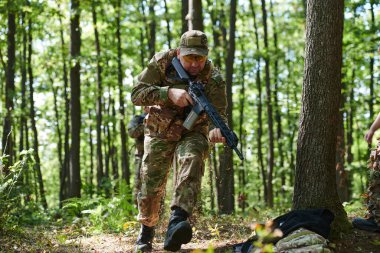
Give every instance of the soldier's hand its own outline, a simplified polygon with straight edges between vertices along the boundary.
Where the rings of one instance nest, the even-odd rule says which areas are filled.
[[[168,93],[168,98],[176,105],[181,107],[185,107],[191,104],[193,104],[192,98],[191,97],[186,90],[174,88],[169,88]]]
[[[209,138],[211,142],[216,143],[226,143],[225,137],[223,137],[219,128],[216,128],[212,130],[209,133]]]
[[[372,143],[372,138],[374,134],[374,133],[375,132],[370,129],[365,135],[365,139],[369,145],[370,144]]]

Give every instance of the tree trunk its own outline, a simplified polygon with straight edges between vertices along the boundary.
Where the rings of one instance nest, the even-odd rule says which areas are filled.
[[[297,144],[297,152],[296,173],[293,202],[293,209],[314,208],[327,208],[334,212],[335,218],[332,227],[332,235],[346,231],[349,227],[347,216],[339,200],[336,187],[335,174],[335,154],[338,118],[339,112],[339,101],[341,89],[342,44],[344,0],[329,0],[325,1],[313,0],[308,0],[306,34],[304,78],[303,84],[302,101],[299,134]]]
[[[118,166],[118,161],[117,156],[118,158],[117,149],[117,148],[115,144],[116,134],[117,133],[116,126],[116,113],[115,102],[113,98],[112,100],[112,107],[111,105],[112,113],[112,140],[110,153],[111,158],[112,172],[112,179],[116,181],[119,177]]]
[[[149,54],[149,59],[151,59],[154,55],[156,51],[155,52],[156,36],[156,28],[155,11],[154,9],[156,4],[156,0],[150,0],[149,5],[149,21],[148,19],[149,25],[149,39],[148,44]]]
[[[182,5],[181,12],[181,17],[182,23],[181,21],[182,26],[181,31],[182,34],[188,31],[188,26],[187,15],[189,11],[189,0],[181,0]]]
[[[214,172],[213,161],[214,161],[211,156],[215,153],[211,153],[213,154],[209,154],[208,159],[208,167],[207,167],[209,171],[209,179],[210,195],[210,209],[212,213],[214,213],[215,207],[215,201],[214,184]]]
[[[128,138],[126,134],[125,119],[124,99],[123,90],[123,78],[122,55],[121,41],[120,28],[120,22],[121,0],[118,0],[117,3],[116,35],[117,41],[117,53],[118,59],[117,57],[118,71],[118,79],[119,101],[120,124],[121,146],[121,159],[122,173],[122,177],[126,182],[129,187],[130,183],[130,176],[129,161],[129,157],[127,152],[128,148],[127,146],[128,142]]]
[[[166,23],[167,33],[168,47],[171,48],[171,41],[172,39],[171,34],[170,21],[168,8],[167,4],[167,0],[164,0],[165,13],[165,17]]]
[[[41,166],[39,154],[38,133],[37,131],[35,110],[34,105],[34,89],[33,85],[34,79],[33,81],[32,60],[32,41],[33,43],[32,36],[32,24],[31,19],[29,19],[28,26],[28,63],[29,85],[29,90],[30,110],[31,126],[33,134],[33,144],[35,164],[35,170],[37,174],[38,183],[39,187],[39,192],[41,199],[41,203],[46,211],[47,205],[44,188],[43,180],[41,170]]]
[[[89,176],[87,181],[89,188],[89,196],[91,199],[94,193],[94,186],[93,182],[94,174],[94,163],[93,159],[94,155],[94,148],[92,136],[92,124],[89,124],[89,141],[88,143],[90,147],[90,169]],[[91,109],[88,110],[88,116],[90,120],[92,114]]]
[[[80,0],[71,0],[71,21],[70,25],[71,37],[71,53],[72,63],[70,67],[70,76],[71,98],[71,138],[70,161],[70,184],[68,196],[71,197],[80,197],[81,195],[80,161],[80,140],[81,118],[80,91],[80,63],[79,61],[81,44],[80,23]]]
[[[344,117],[345,105],[346,101],[345,96],[345,84],[343,84],[343,88],[340,97],[340,104],[338,120],[337,129],[337,133],[336,156],[336,178],[337,190],[339,198],[342,203],[349,200],[348,190],[349,178],[348,171],[345,170],[345,142]]]
[[[279,62],[278,57],[279,53],[278,44],[278,37],[277,26],[273,6],[273,0],[270,0],[270,7],[271,17],[273,28],[273,35],[274,53],[275,57],[274,62],[274,89],[273,93],[274,97],[275,120],[277,127],[276,135],[278,151],[279,161],[279,166],[281,173],[280,178],[281,176],[281,186],[280,190],[282,195],[280,199],[282,202],[286,200],[285,190],[284,186],[286,185],[286,174],[284,168],[283,140],[282,133],[282,125],[281,106],[279,103],[278,93],[279,89],[278,79],[279,73],[278,68],[279,70]]]
[[[14,145],[12,135],[12,115],[14,107],[15,85],[14,81],[15,75],[15,36],[16,30],[15,15],[12,11],[11,1],[8,1],[8,31],[7,36],[8,58],[6,75],[5,96],[5,100],[6,114],[3,123],[3,129],[2,142],[3,154],[9,155],[7,162],[5,164],[4,171],[5,175],[9,173],[9,166],[13,164],[13,151]]]
[[[27,140],[25,135],[23,133],[27,131],[26,124],[27,120],[26,116],[27,114],[26,109],[27,111],[26,102],[26,85],[27,73],[26,69],[27,59],[27,36],[26,31],[27,31],[25,23],[25,13],[23,10],[21,18],[22,32],[22,45],[21,68],[21,106],[20,127],[19,152],[21,152],[25,148],[24,144]]]
[[[347,132],[346,130],[347,148],[347,164],[351,164],[353,160],[353,154],[352,150],[353,142],[353,133],[354,129],[353,124],[353,120],[355,112],[354,99],[354,94],[355,66],[352,70],[351,84],[349,90],[349,105],[346,120]]]
[[[240,95],[239,108],[240,112],[239,123],[239,131],[240,149],[244,155],[245,146],[244,148],[246,134],[244,128],[244,121],[245,113],[244,115],[245,107],[245,79],[246,71],[244,57],[242,57],[241,60],[242,61],[241,66],[241,84]],[[246,173],[244,163],[242,160],[238,170],[239,186],[239,195],[238,200],[239,206],[244,213],[247,205],[246,200],[247,193],[246,192]],[[245,50],[244,46],[244,42],[241,42],[241,51],[244,55]]]
[[[63,169],[63,164],[62,145],[62,136],[59,121],[60,123],[60,117],[59,112],[57,99],[58,95],[57,88],[54,87],[54,82],[53,78],[50,77],[51,86],[53,94],[54,104],[54,110],[56,121],[57,122],[56,127],[58,139],[57,149],[59,165],[60,165],[60,169],[59,172],[60,178],[62,177]]]
[[[374,108],[374,103],[376,103],[376,98],[374,94],[374,55],[376,54],[370,54],[370,64],[369,69],[370,73],[370,81],[369,86],[370,90],[369,107],[369,117],[370,119],[374,119],[374,111],[373,106]],[[371,22],[371,32],[377,33],[376,32],[374,9],[374,1],[372,0],[370,0],[370,4]],[[369,124],[368,129],[370,126]]]
[[[266,202],[269,207],[273,207],[273,184],[272,184],[274,164],[274,138],[273,127],[272,104],[271,97],[272,95],[270,79],[270,63],[269,54],[267,53],[264,58],[265,64],[265,80],[266,86],[267,106],[268,128],[269,145],[268,156],[268,167],[267,174],[268,178],[267,185],[267,197]],[[264,42],[265,52],[269,52],[268,38],[267,17],[267,13],[266,9],[265,0],[262,0],[263,25],[264,27]]]
[[[256,85],[258,93],[257,98],[257,135],[256,134],[257,146],[258,158],[259,172],[261,172],[262,179],[263,183],[264,193],[264,200],[266,201],[268,197],[267,183],[267,179],[264,167],[264,162],[262,150],[262,140],[261,142],[263,129],[262,116],[262,95],[261,72],[261,57],[258,57],[256,67],[257,65],[256,72]],[[250,6],[254,22],[254,27],[256,47],[257,52],[260,52],[258,29],[255,9],[252,0],[250,0]],[[260,193],[259,196],[260,198]]]
[[[218,28],[218,22],[216,13],[218,12],[217,7],[218,9],[217,4],[213,5],[210,0],[207,0],[207,5],[209,6],[213,6],[211,9],[210,15],[212,24],[212,28],[213,40],[214,44],[213,51],[215,56],[213,60],[216,67],[222,67],[222,50],[220,38],[221,38],[221,33],[219,29]]]
[[[233,124],[232,113],[233,109],[232,96],[233,70],[235,50],[235,46],[236,8],[236,1],[232,0],[230,6],[230,23],[229,34],[228,51],[226,61],[226,78],[227,100],[227,116],[228,124],[232,130],[233,128]],[[220,171],[224,173],[220,180],[221,180],[223,187],[223,195],[222,202],[220,206],[220,213],[225,214],[229,214],[233,213],[235,209],[234,202],[234,173],[233,160],[232,149],[226,146],[224,149],[224,162],[220,164]]]
[[[102,113],[103,103],[102,99],[103,95],[102,78],[101,53],[99,38],[99,35],[97,27],[97,15],[95,7],[95,2],[92,2],[92,12],[93,24],[95,39],[95,47],[97,55],[97,87],[96,94],[97,92],[96,109],[96,150],[97,172],[97,188],[100,193],[102,186],[102,181],[104,176],[103,165],[102,139]]]
[[[61,54],[63,66],[63,77],[64,89],[63,89],[65,105],[65,124],[64,129],[65,127],[64,140],[64,156],[63,160],[62,173],[60,176],[60,193],[59,191],[60,209],[62,206],[62,201],[67,198],[69,190],[70,166],[69,168],[70,152],[69,142],[70,128],[70,100],[68,94],[68,77],[66,59],[66,47],[64,39],[63,27],[61,15],[57,15],[59,16],[60,29],[61,49]],[[60,9],[60,5],[58,1],[58,9]]]
[[[193,2],[193,12],[191,16],[192,16],[192,27],[194,30],[198,30],[202,31],[204,30],[203,19],[203,14],[202,1],[200,0],[189,0]]]

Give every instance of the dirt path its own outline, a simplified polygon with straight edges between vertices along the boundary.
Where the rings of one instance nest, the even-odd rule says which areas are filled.
[[[86,233],[85,229],[81,228],[73,229],[72,227],[60,228],[55,229],[51,227],[25,227],[18,230],[4,231],[0,231],[0,252],[49,252],[72,253],[80,252],[93,253],[128,253],[133,252],[134,246],[137,237],[138,229],[133,229],[129,233],[111,234],[104,233],[96,235]],[[232,245],[238,243],[243,242],[249,237],[250,231],[246,229],[242,230],[241,226],[227,224],[223,227],[219,227],[216,235],[208,226],[200,227],[194,231],[194,236],[191,242],[183,246],[180,252],[186,252],[201,253],[195,250],[207,250],[211,244],[215,253],[232,252]],[[348,233],[344,234],[340,240],[336,240],[332,242],[335,249],[335,253],[357,253],[365,252],[380,253],[380,233],[372,233],[360,230],[354,229]],[[155,252],[167,252],[163,250],[164,232],[160,229],[157,234],[153,246]]]

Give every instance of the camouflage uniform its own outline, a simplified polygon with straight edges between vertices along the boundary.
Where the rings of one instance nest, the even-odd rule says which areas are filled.
[[[139,211],[138,220],[147,227],[155,226],[159,218],[160,199],[163,195],[170,167],[174,154],[177,156],[178,166],[171,207],[178,206],[191,215],[197,194],[200,190],[201,178],[204,172],[204,161],[207,157],[208,147],[208,132],[214,128],[204,113],[199,117],[191,131],[185,129],[182,125],[187,113],[187,109],[174,105],[168,98],[168,88],[188,89],[188,84],[180,80],[171,64],[172,58],[177,56],[176,50],[169,50],[164,52],[157,53],[151,60],[149,64],[137,78],[137,83],[133,86],[131,99],[135,105],[150,106],[149,112],[144,121],[145,127],[144,154],[142,163],[141,174],[142,183],[141,190],[138,196]],[[219,71],[213,67],[211,62],[207,61],[204,68],[194,80],[203,82],[206,96],[218,111],[226,122],[226,92],[225,83]]]
[[[366,218],[373,218],[378,226],[380,226],[380,140],[378,140],[377,148],[372,150],[371,152],[369,166],[368,166],[370,170],[369,185],[367,192],[366,200],[367,208],[367,213]]]
[[[134,199],[137,204],[137,193],[140,191],[141,187],[140,170],[142,161],[142,157],[144,152],[144,128],[143,119],[145,118],[146,114],[143,114],[139,115],[135,115],[129,123],[128,126],[128,135],[133,138],[135,139],[135,162],[134,166],[135,170],[134,191]]]

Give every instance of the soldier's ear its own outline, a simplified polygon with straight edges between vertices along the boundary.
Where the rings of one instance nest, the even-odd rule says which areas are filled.
[[[178,48],[176,49],[177,55],[178,58],[180,55],[180,48]]]

